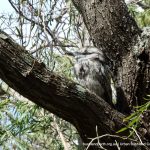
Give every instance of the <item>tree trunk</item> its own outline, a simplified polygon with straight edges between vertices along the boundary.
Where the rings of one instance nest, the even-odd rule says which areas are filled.
[[[82,14],[84,22],[87,28],[95,46],[100,48],[106,54],[107,60],[111,69],[112,73],[112,77],[115,83],[117,95],[118,106],[121,112],[129,113],[130,111],[127,106],[128,104],[132,108],[133,105],[142,103],[143,97],[150,93],[150,79],[149,60],[150,56],[149,51],[150,51],[149,40],[149,36],[150,32],[147,28],[142,34],[142,29],[139,29],[134,19],[129,15],[126,4],[125,4],[124,0],[112,0],[114,1],[108,0],[72,0],[74,4],[81,14]],[[126,105],[126,107],[123,106]]]

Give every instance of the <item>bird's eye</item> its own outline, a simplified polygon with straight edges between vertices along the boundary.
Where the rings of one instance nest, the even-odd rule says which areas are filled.
[[[99,61],[99,58],[97,57],[94,58],[95,61]]]
[[[80,67],[80,72],[83,72],[84,70],[83,66]]]

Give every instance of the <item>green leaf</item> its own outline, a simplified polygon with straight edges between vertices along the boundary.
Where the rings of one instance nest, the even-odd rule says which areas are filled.
[[[128,129],[128,127],[123,127],[125,128],[122,128],[118,131],[115,133],[119,133],[124,131]]]

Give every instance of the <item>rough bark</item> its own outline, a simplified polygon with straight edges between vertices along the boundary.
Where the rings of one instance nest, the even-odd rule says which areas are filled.
[[[112,73],[112,77],[115,83],[117,94],[118,108],[122,111],[127,113],[131,111],[127,107],[129,104],[131,108],[136,103],[141,104],[143,97],[150,93],[150,84],[149,80],[150,78],[149,61],[150,55],[148,46],[145,45],[149,43],[144,41],[146,39],[145,34],[141,35],[142,31],[138,27],[134,19],[130,15],[125,4],[124,0],[72,0],[74,4],[81,14],[82,14],[84,22],[94,43],[96,47],[98,47],[106,54],[107,60],[111,68]],[[135,46],[138,47],[134,52]],[[139,66],[139,61],[141,62],[140,65],[142,66]],[[148,35],[147,37],[148,41],[149,41]],[[141,47],[138,45],[142,45]],[[141,86],[144,85],[145,87]]]
[[[87,138],[96,137],[96,125],[98,129],[98,135],[99,133],[103,134],[108,133],[112,134],[123,126],[122,119],[123,121],[124,116],[109,106],[104,100],[100,99],[95,95],[91,93],[76,83],[58,75],[48,70],[43,63],[40,63],[36,60],[26,51],[21,47],[13,41],[2,32],[1,31],[0,38],[0,78],[4,81],[11,87],[17,91],[22,95],[44,108],[51,112],[68,121],[72,123],[77,129],[84,142],[88,142],[91,141]]]
[[[124,56],[128,53],[128,49],[132,43],[136,38],[140,31],[136,23],[133,18],[129,15],[126,4],[125,4],[124,0],[112,0],[114,1],[108,0],[72,0],[74,4],[79,11],[82,15],[86,26],[95,45],[102,49],[112,61],[116,61],[121,60],[122,56]]]

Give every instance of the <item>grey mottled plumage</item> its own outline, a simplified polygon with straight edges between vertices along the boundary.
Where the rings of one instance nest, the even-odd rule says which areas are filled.
[[[80,84],[87,88],[92,92],[93,92],[97,95],[105,100],[111,105],[113,105],[112,100],[112,94],[110,76],[110,72],[107,65],[106,65],[104,56],[102,52],[98,49],[94,47],[85,47],[81,49],[81,52],[77,53],[76,57],[76,63],[74,66],[74,70],[76,77]]]

